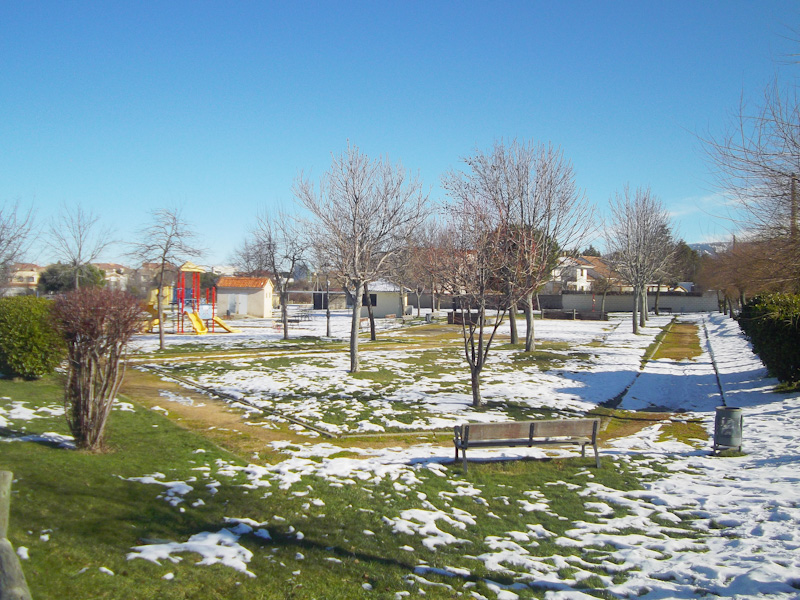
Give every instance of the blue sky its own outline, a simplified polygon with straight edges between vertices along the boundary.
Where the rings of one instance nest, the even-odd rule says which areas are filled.
[[[155,208],[181,206],[209,249],[201,263],[227,263],[261,208],[292,207],[292,184],[299,173],[319,177],[349,140],[371,156],[387,156],[419,174],[434,200],[444,199],[439,177],[475,148],[489,148],[496,139],[530,139],[557,144],[572,161],[581,187],[601,209],[622,185],[648,185],[674,216],[678,235],[690,243],[728,237],[729,223],[712,218],[721,209],[697,134],[720,133],[742,97],[754,103],[773,76],[793,77],[796,67],[784,64],[786,55],[798,52],[792,29],[800,26],[800,3],[775,1],[565,2],[26,2],[9,0],[0,4],[0,203],[16,202],[34,207],[40,224],[57,214],[62,205],[79,203],[98,214],[121,240],[132,240]],[[108,250],[105,259],[127,262],[121,245]],[[44,265],[52,258],[44,250],[29,257]]]

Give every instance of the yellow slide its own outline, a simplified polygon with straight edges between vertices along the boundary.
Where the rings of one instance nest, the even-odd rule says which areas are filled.
[[[232,333],[240,333],[240,330],[232,328],[216,315],[213,319],[214,323],[218,325],[227,332]]]
[[[203,335],[208,333],[208,329],[204,323],[195,312],[186,311],[185,314],[189,319],[197,335]]]

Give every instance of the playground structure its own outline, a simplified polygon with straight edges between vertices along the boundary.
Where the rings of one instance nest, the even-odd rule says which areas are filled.
[[[158,309],[158,289],[152,289],[149,293],[144,309],[148,316],[145,320],[142,327],[142,332],[152,332],[159,326]],[[164,286],[161,291],[162,309],[166,309],[169,305],[173,294],[173,286]]]
[[[189,261],[181,265],[176,290],[176,302],[178,311],[177,332],[184,333],[187,320],[196,334],[201,335],[209,333],[216,333],[218,327],[221,332],[234,333],[239,331],[228,326],[216,313],[216,287],[206,289],[204,299],[201,287],[201,275],[205,270]],[[187,288],[187,273],[191,275],[191,288]]]
[[[189,261],[181,265],[176,287],[166,286],[162,289],[162,308],[171,305],[177,309],[175,324],[176,333],[184,333],[189,326],[196,334],[201,335],[218,332],[239,333],[227,324],[216,314],[216,288],[206,289],[204,295],[201,286],[201,275],[205,270]],[[152,331],[158,326],[157,299],[157,290],[151,290],[145,310],[150,315],[145,325],[145,330]],[[187,287],[187,274],[190,275],[190,287]]]

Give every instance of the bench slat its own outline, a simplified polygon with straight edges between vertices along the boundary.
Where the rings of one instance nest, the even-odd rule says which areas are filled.
[[[530,435],[531,422],[504,422],[500,423],[491,423],[469,424],[465,426],[468,428],[468,438],[471,442],[473,440],[496,439],[512,439],[523,438],[528,439]]]
[[[577,436],[592,436],[595,420],[593,419],[575,419],[573,420],[561,420],[533,421],[532,424],[534,429],[533,436],[538,437]]]

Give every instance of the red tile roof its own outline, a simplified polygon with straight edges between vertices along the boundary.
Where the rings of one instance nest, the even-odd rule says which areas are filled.
[[[270,281],[268,278],[246,277],[222,276],[217,282],[217,288],[251,288],[264,289]]]

